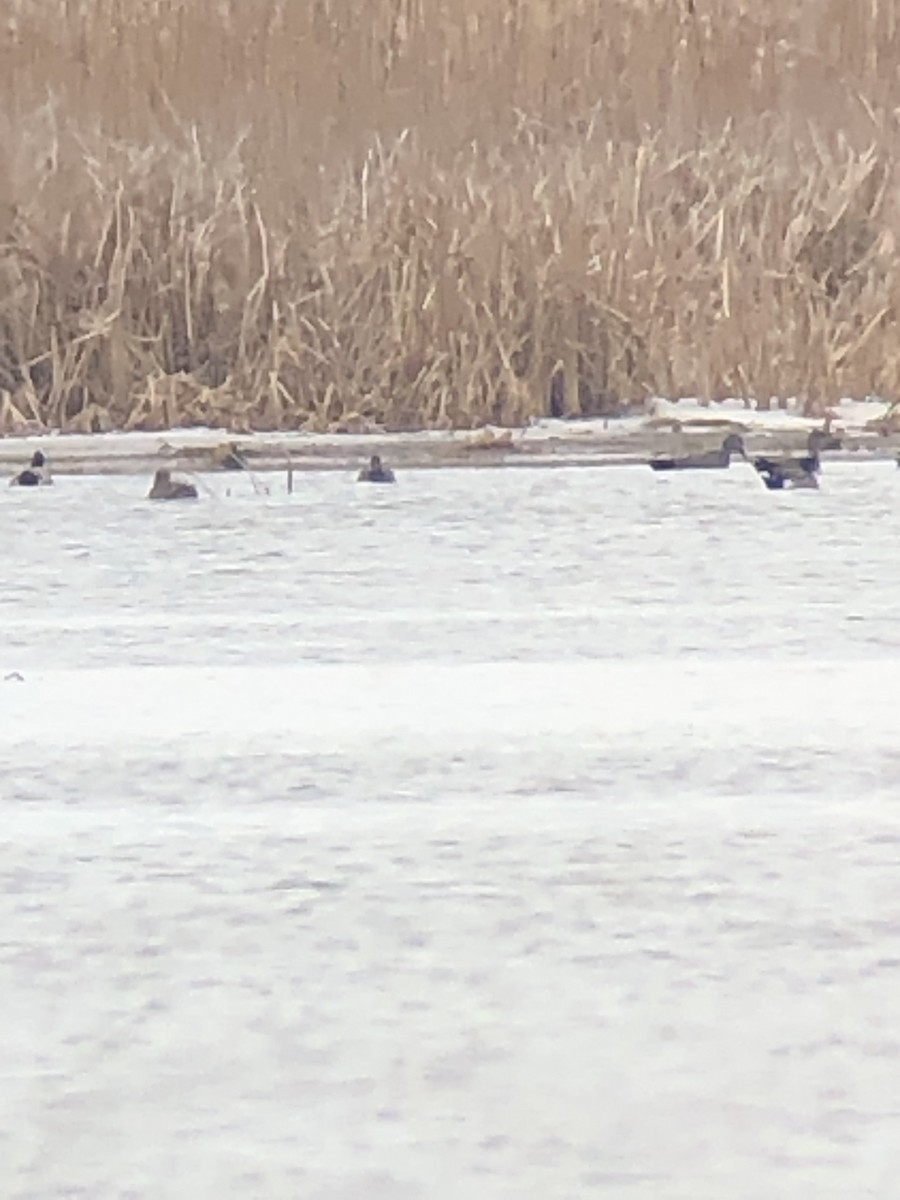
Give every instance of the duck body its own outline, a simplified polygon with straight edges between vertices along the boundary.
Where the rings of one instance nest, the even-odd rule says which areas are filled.
[[[27,487],[40,486],[42,482],[41,476],[36,472],[30,468],[26,468],[12,480],[12,484],[16,486]]]
[[[665,471],[695,469],[720,469],[729,467],[732,456],[746,457],[743,441],[738,434],[731,433],[724,440],[720,448],[682,457],[665,456],[659,455],[649,460],[650,467],[655,471]]]
[[[156,472],[148,497],[149,499],[162,500],[197,499],[198,493],[195,486],[185,481],[172,478],[169,470],[161,469]]]
[[[694,455],[689,455],[678,458],[663,456],[659,456],[651,459],[649,465],[655,471],[666,471],[696,469],[710,469],[725,468],[730,466],[731,454],[723,454],[721,450],[716,450]]]
[[[31,487],[51,485],[53,482],[49,467],[42,452],[36,451],[32,457],[29,467],[23,470],[10,481],[11,486]]]
[[[357,481],[375,483],[395,483],[396,479],[393,471],[383,465],[379,455],[372,455],[368,466],[361,469],[357,477]]]
[[[817,489],[819,485],[816,470],[806,470],[799,467],[795,469],[786,468],[783,464],[773,463],[768,463],[764,460],[754,460],[754,467],[761,476],[765,487],[769,490],[776,490]]]
[[[819,487],[818,476],[821,466],[820,451],[826,449],[840,449],[842,444],[840,439],[823,430],[813,429],[807,438],[808,455],[758,456],[753,459],[753,465],[768,490],[800,489],[815,489]]]
[[[807,456],[776,458],[761,456],[754,458],[753,465],[768,490],[778,490],[804,488],[818,488],[818,474],[820,467],[819,455],[815,453]]]

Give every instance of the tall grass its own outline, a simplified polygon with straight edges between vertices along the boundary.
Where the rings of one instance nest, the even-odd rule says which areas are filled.
[[[840,395],[899,394],[896,150],[900,104],[900,8],[885,0],[7,0],[0,36],[0,428],[160,428],[212,421],[234,428],[437,427],[520,422],[536,415],[605,412],[658,395],[801,397],[814,412]]]

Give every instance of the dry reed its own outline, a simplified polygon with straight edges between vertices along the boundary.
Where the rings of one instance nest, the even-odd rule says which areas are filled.
[[[840,395],[899,394],[896,151],[900,105],[900,8],[883,0],[276,0],[8,0],[0,45],[0,430],[146,428],[209,422],[233,429],[452,427],[518,423],[539,415],[613,412],[654,395],[772,399],[796,394],[815,412]]]

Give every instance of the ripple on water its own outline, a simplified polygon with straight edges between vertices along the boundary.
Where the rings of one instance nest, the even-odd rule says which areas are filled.
[[[368,497],[339,474],[303,477],[291,499],[212,477],[202,503],[163,513],[143,503],[144,480],[60,479],[51,502],[0,493],[17,518],[3,523],[11,574],[0,593],[1,667],[25,678],[0,685],[0,800],[5,828],[0,887],[0,1145],[6,1193],[17,1199],[256,1196],[516,1200],[594,1196],[755,1200],[761,1196],[891,1195],[898,1052],[896,879],[900,857],[893,677],[900,490],[893,465],[827,466],[820,494],[772,499],[748,470],[666,481],[636,469],[406,472],[392,496]]]

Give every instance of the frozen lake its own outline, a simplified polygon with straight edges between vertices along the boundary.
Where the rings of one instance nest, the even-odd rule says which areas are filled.
[[[274,476],[265,497],[242,476],[204,477],[198,504],[148,504],[144,478],[60,479],[52,490],[0,489],[0,805],[4,827],[0,871],[0,1194],[13,1200],[510,1200],[769,1200],[894,1195],[900,1116],[900,788],[898,591],[900,470],[884,464],[826,464],[821,492],[767,493],[749,468],[661,477],[644,468],[408,472],[395,489],[364,488],[335,473],[298,477],[293,497]]]

